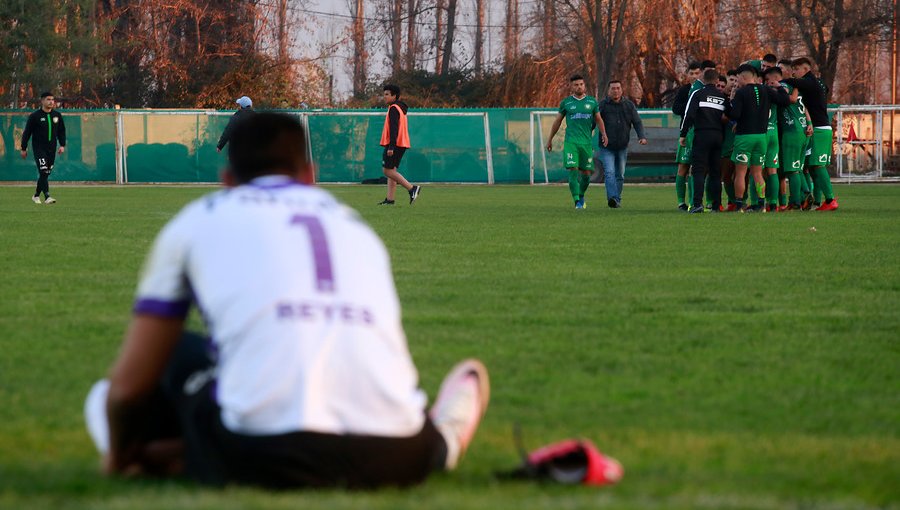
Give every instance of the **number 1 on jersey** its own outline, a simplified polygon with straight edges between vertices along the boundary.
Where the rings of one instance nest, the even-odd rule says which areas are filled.
[[[297,214],[293,216],[290,223],[292,226],[297,225],[301,225],[307,229],[312,247],[313,260],[315,269],[316,283],[317,290],[321,292],[334,292],[334,280],[327,239],[321,223],[317,217]]]

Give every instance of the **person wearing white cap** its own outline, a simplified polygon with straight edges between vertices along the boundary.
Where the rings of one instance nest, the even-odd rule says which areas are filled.
[[[217,151],[221,152],[225,145],[229,142],[236,125],[255,113],[252,106],[252,100],[247,96],[242,96],[235,101],[239,108],[237,112],[230,119],[217,144]]]

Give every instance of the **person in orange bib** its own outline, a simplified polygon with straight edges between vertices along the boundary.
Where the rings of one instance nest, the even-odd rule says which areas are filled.
[[[406,189],[409,194],[410,204],[414,203],[421,190],[420,186],[412,185],[398,171],[400,162],[406,150],[410,148],[410,142],[407,117],[408,106],[400,100],[400,87],[389,84],[383,87],[383,97],[388,106],[388,111],[385,121],[380,145],[384,147],[382,162],[383,172],[387,179],[387,197],[378,205],[394,205],[396,188],[398,184]]]

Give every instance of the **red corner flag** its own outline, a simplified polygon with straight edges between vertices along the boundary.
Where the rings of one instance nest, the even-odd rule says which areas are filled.
[[[849,133],[848,131],[847,140],[849,142],[854,142],[859,140],[858,136],[856,134],[853,124],[850,124]]]

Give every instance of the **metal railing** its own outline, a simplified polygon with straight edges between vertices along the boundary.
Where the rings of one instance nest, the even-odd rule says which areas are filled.
[[[835,138],[834,165],[836,177],[847,182],[900,181],[900,105],[849,105],[828,109],[833,115],[835,126]]]

